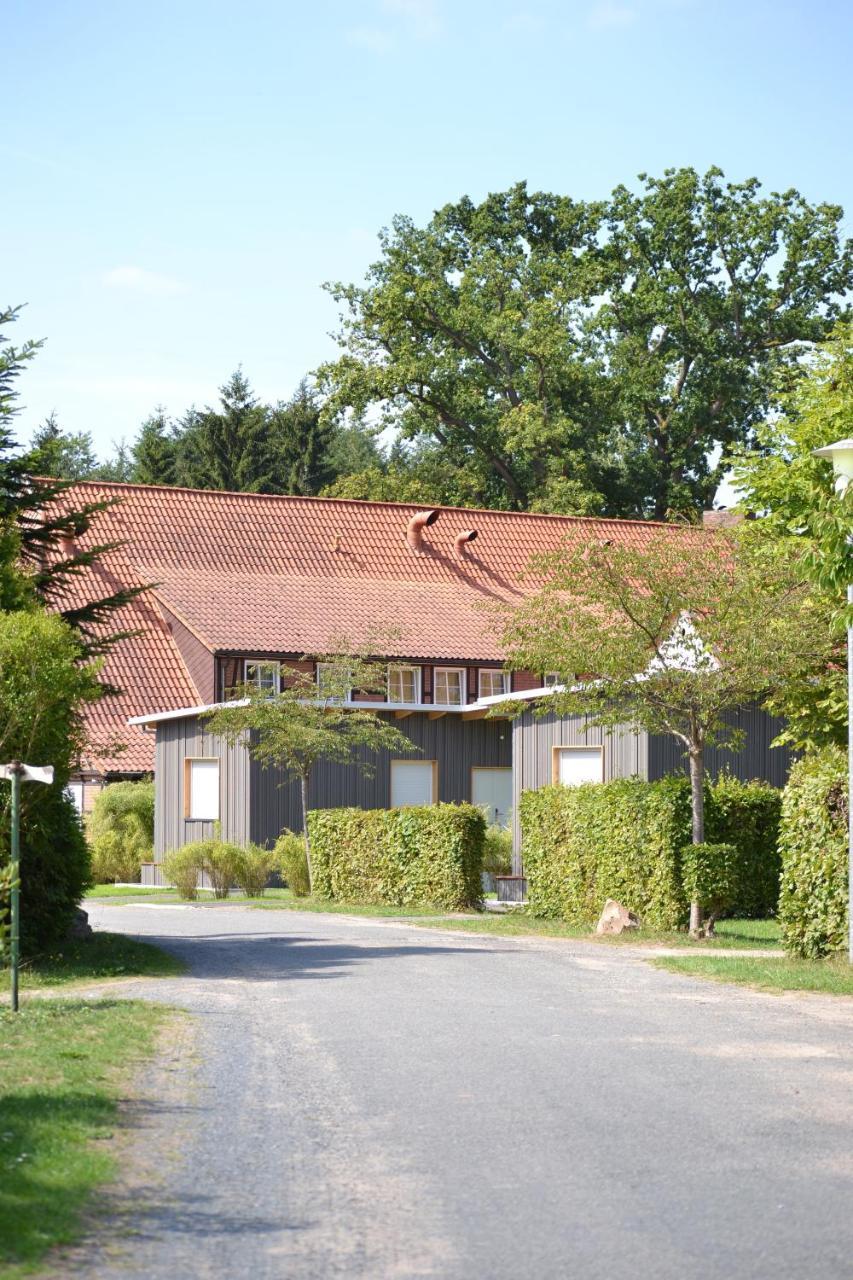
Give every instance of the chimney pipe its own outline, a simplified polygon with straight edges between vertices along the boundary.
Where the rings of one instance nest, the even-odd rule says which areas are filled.
[[[441,512],[437,509],[420,512],[412,517],[408,524],[406,537],[408,545],[413,551],[418,552],[423,551],[423,529],[434,524],[438,519]]]
[[[466,545],[474,541],[478,536],[477,530],[466,530],[457,534],[454,540],[454,550],[457,557],[463,558],[465,554],[465,549]]]

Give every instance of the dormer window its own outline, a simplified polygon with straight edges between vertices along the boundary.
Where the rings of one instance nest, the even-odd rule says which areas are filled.
[[[510,692],[510,680],[509,673],[501,670],[489,669],[481,669],[479,673],[479,697],[505,696]]]
[[[419,704],[421,700],[420,679],[420,668],[416,666],[393,665],[388,668],[388,699],[389,703]]]
[[[258,689],[270,696],[277,696],[280,691],[280,664],[276,661],[268,661],[251,659],[244,662],[244,683],[256,685]]]
[[[449,706],[464,705],[466,692],[465,668],[436,667],[434,671],[434,704]]]

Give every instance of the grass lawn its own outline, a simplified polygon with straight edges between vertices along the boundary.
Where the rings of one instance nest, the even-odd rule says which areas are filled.
[[[130,977],[170,977],[183,973],[185,968],[182,962],[156,946],[121,935],[98,931],[89,938],[68,941],[51,953],[24,961],[21,971],[21,988],[51,987],[83,981]],[[5,994],[9,987],[9,970],[0,968],[0,992]]]
[[[779,929],[776,920],[728,920],[717,923],[717,938],[710,941],[694,942],[683,932],[657,932],[642,929],[615,936],[610,935],[596,936],[589,927],[572,925],[561,921],[534,917],[522,909],[503,914],[484,913],[475,917],[451,918],[423,922],[422,927],[446,928],[465,932],[514,937],[545,937],[583,939],[609,945],[661,945],[700,949],[704,951],[730,949],[768,949],[779,945]]]
[[[661,968],[694,977],[722,982],[735,983],[770,992],[808,991],[845,996],[853,996],[853,968],[846,957],[833,957],[822,960],[803,960],[790,957],[755,958],[689,955],[682,957],[657,957],[650,962]]]
[[[319,899],[295,897],[288,888],[266,889],[262,898],[248,898],[242,893],[232,893],[227,899],[215,900],[211,891],[201,890],[192,905],[210,908],[221,908],[231,905],[270,910],[293,910],[320,913],[354,914],[378,917],[441,916],[446,914],[443,909],[420,906],[410,908],[390,906],[355,904]],[[174,890],[153,889],[130,886],[98,885],[88,893],[87,901],[119,900],[123,902],[143,901],[151,903],[174,904],[183,902]]]
[[[25,1001],[19,1014],[0,1011],[0,1185],[0,1274],[6,1280],[31,1272],[51,1246],[72,1241],[78,1234],[82,1212],[92,1191],[114,1174],[114,1158],[104,1140],[110,1137],[117,1119],[117,1105],[139,1061],[155,1052],[158,1031],[175,1012],[162,1007],[136,1002],[106,1000],[89,1003],[74,999],[50,1000]]]

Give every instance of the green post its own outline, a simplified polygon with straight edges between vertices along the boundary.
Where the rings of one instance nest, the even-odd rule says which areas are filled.
[[[19,984],[20,923],[20,892],[19,888],[20,862],[20,793],[22,768],[19,762],[12,762],[10,767],[11,795],[11,904],[11,922],[10,954],[11,964],[11,1010],[17,1013],[19,1006],[18,988]]]

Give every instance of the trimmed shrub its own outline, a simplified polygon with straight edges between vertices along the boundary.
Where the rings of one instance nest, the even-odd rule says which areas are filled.
[[[493,875],[507,875],[511,873],[512,863],[512,835],[510,831],[494,823],[486,829],[484,838],[483,871]]]
[[[682,851],[691,838],[690,782],[679,775],[652,782],[634,778],[574,787],[550,786],[522,794],[521,807],[524,864],[532,913],[580,924],[593,924],[608,896],[620,901],[652,928],[670,930],[685,925],[689,903],[682,876]],[[776,909],[778,894],[778,857],[776,841],[781,793],[762,783],[744,783],[726,776],[706,789],[706,833],[710,843],[735,846],[734,890],[728,885],[731,914],[766,914]]]
[[[730,908],[731,913],[742,917],[760,918],[775,914],[778,908],[780,885],[781,861],[778,845],[779,826],[782,802],[782,791],[763,781],[742,782],[730,774],[722,774],[707,788],[705,824],[706,841],[735,845],[738,855],[738,882],[735,897]]]
[[[787,951],[803,957],[818,958],[844,949],[847,943],[848,919],[848,847],[850,812],[846,754],[841,747],[832,747],[808,755],[795,765],[783,796],[779,843],[782,862],[781,890],[779,912],[783,943]]]
[[[198,842],[202,849],[202,868],[208,877],[216,899],[227,898],[232,887],[237,883],[243,858],[243,851],[239,846],[217,839],[211,839]]]
[[[271,874],[277,867],[278,860],[274,851],[262,847],[256,844],[247,844],[240,852],[240,857],[236,872],[237,884],[247,897],[253,898],[263,896]]]
[[[204,841],[183,845],[177,849],[167,852],[163,860],[163,872],[166,882],[175,886],[181,898],[194,901],[198,895],[198,880],[204,865],[203,854]]]
[[[480,901],[485,822],[480,810],[468,804],[442,804],[391,810],[336,809],[311,811],[308,816],[315,895],[330,899],[401,906],[422,905],[455,910],[470,906]]]
[[[96,798],[87,831],[91,852],[93,877],[97,882],[118,881],[131,882],[140,880],[140,863],[153,857],[154,829],[154,783],[150,781],[130,782],[112,783],[105,787]]]
[[[285,882],[293,894],[298,897],[307,897],[310,892],[308,865],[304,838],[286,829],[278,838],[273,853]]]
[[[726,843],[691,843],[682,848],[682,883],[685,896],[689,902],[696,901],[701,904],[704,913],[715,919],[732,907],[738,893],[740,874],[740,862],[738,851],[734,845]]]

